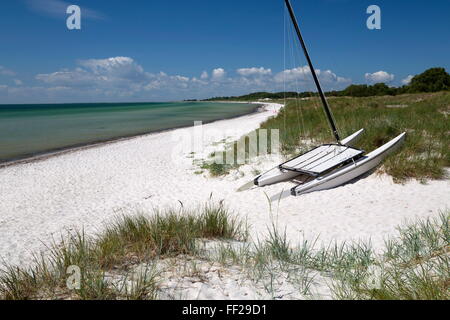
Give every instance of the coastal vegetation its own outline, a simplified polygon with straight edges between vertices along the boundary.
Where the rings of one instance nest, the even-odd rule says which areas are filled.
[[[379,83],[372,85],[352,85],[341,91],[333,91],[328,93],[329,96],[342,96],[363,97],[389,95],[398,95],[410,93],[420,93],[429,92],[450,91],[450,75],[446,72],[444,68],[431,68],[420,74],[413,77],[408,85],[405,85],[397,88],[388,86],[384,83]]]
[[[445,168],[450,166],[450,92],[446,91],[431,93],[418,93],[364,97],[330,97],[329,102],[332,108],[341,136],[345,137],[362,128],[366,130],[359,143],[358,147],[370,152],[402,132],[407,131],[407,139],[403,148],[393,156],[387,158],[380,170],[390,175],[398,182],[403,182],[412,178],[423,182],[429,179],[440,179],[446,176]],[[308,150],[312,144],[328,143],[333,141],[326,118],[321,108],[320,101],[316,96],[308,99],[300,99],[286,100],[284,108],[275,116],[260,125],[260,129],[279,129],[281,152],[287,158],[291,157]],[[232,169],[240,166],[236,165],[211,163],[214,155],[203,165],[203,169],[208,169],[213,176],[225,175]],[[237,149],[236,142],[227,147]]]
[[[367,97],[371,96],[398,95],[409,93],[414,93],[433,92],[446,91],[450,90],[450,76],[444,68],[430,68],[422,73],[411,78],[409,83],[400,87],[391,87],[383,83],[379,83],[372,85],[351,85],[340,91],[333,91],[325,92],[327,96]],[[228,100],[237,101],[252,101],[268,99],[273,100],[296,98],[308,98],[318,96],[317,92],[279,92],[275,93],[263,92],[257,92],[240,96],[228,96],[205,99],[205,101],[224,101]]]
[[[182,255],[194,255],[196,251],[196,240],[201,239],[229,239],[246,240],[246,229],[244,223],[231,215],[221,203],[217,205],[209,203],[195,210],[179,209],[156,210],[152,215],[138,214],[134,216],[120,217],[96,237],[89,237],[82,231],[70,234],[58,243],[54,243],[46,254],[36,254],[33,265],[29,268],[14,266],[6,266],[0,274],[0,299],[14,300],[35,299],[95,299],[155,299],[157,295],[157,272],[152,266],[151,261]],[[72,265],[79,269],[81,274],[79,287],[69,288],[70,274],[66,272]],[[132,268],[143,264],[145,266],[137,272]]]
[[[235,217],[221,204],[210,203],[197,210],[186,209],[157,211],[152,215],[139,214],[133,217],[121,217],[94,238],[80,232],[70,235],[59,243],[55,243],[46,254],[37,255],[33,267],[8,266],[0,275],[0,299],[159,299],[162,272],[156,266],[158,261],[174,259],[199,261],[199,263],[219,263],[224,272],[229,268],[238,267],[241,275],[260,287],[273,299],[281,298],[279,291],[286,285],[297,290],[297,297],[315,298],[315,284],[326,285],[329,297],[336,299],[406,299],[449,299],[450,211],[442,212],[439,216],[400,227],[398,236],[386,240],[383,251],[375,250],[370,242],[340,243],[335,242],[325,246],[317,246],[318,238],[312,242],[305,240],[299,245],[290,244],[285,233],[273,224],[264,240],[249,242],[247,225]],[[71,266],[78,266],[81,271],[80,286],[69,290],[70,275],[66,270]],[[207,238],[216,244],[207,251],[198,243]],[[200,268],[197,264],[192,272],[198,273]]]
[[[402,132],[407,131],[407,139],[403,148],[393,156],[388,157],[380,170],[390,175],[397,181],[402,182],[412,178],[422,181],[444,178],[446,174],[445,168],[450,166],[450,122],[448,118],[450,110],[450,92],[438,92],[436,93],[406,94],[398,96],[386,96],[351,98],[343,97],[336,97],[330,99],[341,136],[345,137],[362,128],[366,130],[358,144],[360,148],[369,151],[374,150]],[[308,100],[298,101],[288,101],[286,105],[277,116],[268,120],[259,127],[263,129],[272,129],[279,128],[282,152],[287,156],[291,156],[299,152],[306,151],[308,147],[304,141],[313,141],[318,144],[332,141],[332,137],[328,129],[326,119],[320,108],[320,101],[316,98]]]
[[[223,264],[242,264],[254,281],[272,281],[264,286],[271,291],[273,297],[277,297],[277,287],[273,285],[273,279],[281,276],[289,281],[305,296],[314,295],[313,283],[320,278],[329,287],[331,298],[345,300],[448,300],[450,296],[450,274],[449,269],[450,255],[450,212],[446,211],[437,218],[433,218],[399,227],[399,237],[387,239],[383,250],[376,252],[369,241],[363,241],[351,243],[331,243],[326,246],[316,246],[317,240],[312,242],[306,240],[294,247],[287,239],[285,233],[278,231],[275,225],[270,231],[268,239],[253,246],[237,250],[227,246],[220,247],[218,257]]]
[[[358,146],[363,150],[370,151],[379,147],[402,132],[407,132],[407,139],[404,147],[397,153],[386,160],[380,170],[392,176],[396,182],[403,182],[411,178],[424,182],[429,179],[440,179],[446,176],[446,167],[450,166],[450,89],[450,75],[442,68],[432,68],[412,78],[409,84],[398,88],[390,87],[383,83],[372,85],[352,85],[341,91],[328,92],[329,99],[341,136],[345,137],[362,128],[366,130]],[[271,130],[277,128],[280,132],[281,151],[286,159],[307,151],[312,145],[333,142],[333,138],[329,132],[327,120],[321,108],[321,103],[317,93],[307,92],[286,92],[274,93],[261,92],[238,97],[213,98],[212,100],[270,100],[285,104],[284,108],[275,116],[262,123],[257,131],[261,129]],[[225,175],[240,166],[237,162],[224,164],[214,163],[215,153],[203,163],[202,168],[208,170],[212,176]],[[237,155],[237,143],[229,144],[223,154],[232,149]],[[248,141],[248,136],[240,138]],[[270,141],[268,141],[268,148],[270,153]],[[246,160],[251,160],[247,154]]]

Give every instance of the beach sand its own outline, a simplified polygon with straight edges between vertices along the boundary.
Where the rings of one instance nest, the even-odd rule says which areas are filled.
[[[244,166],[227,176],[219,178],[208,177],[207,173],[198,174],[199,168],[193,161],[193,154],[180,149],[180,142],[174,138],[192,135],[195,129],[191,127],[141,136],[125,140],[67,153],[43,160],[0,168],[0,258],[10,264],[26,265],[30,262],[33,254],[45,249],[53,239],[57,241],[66,231],[83,229],[89,234],[101,231],[106,224],[120,214],[181,205],[195,207],[211,199],[218,201],[223,200],[232,211],[247,219],[250,226],[250,235],[253,240],[264,237],[274,221],[280,230],[286,230],[287,237],[294,244],[304,239],[315,239],[319,235],[319,242],[327,244],[332,241],[371,240],[375,249],[380,249],[386,236],[396,236],[396,226],[406,222],[437,215],[439,211],[450,207],[450,180],[430,181],[425,184],[414,181],[396,185],[389,176],[376,174],[337,188],[289,198],[273,204],[271,209],[266,195],[270,196],[290,187],[292,183],[285,183],[238,193],[236,189],[253,178],[252,172],[253,168],[266,169],[275,166],[275,162],[262,160],[258,163]],[[259,127],[260,123],[276,113],[281,106],[276,104],[265,104],[264,111],[232,119],[218,121],[204,125],[203,129],[223,133],[227,141],[231,141]],[[221,146],[215,143],[223,138],[206,140],[207,148],[197,154],[204,156]],[[205,295],[210,298],[242,298],[242,295],[211,295]],[[228,291],[239,290],[239,286],[233,286]]]

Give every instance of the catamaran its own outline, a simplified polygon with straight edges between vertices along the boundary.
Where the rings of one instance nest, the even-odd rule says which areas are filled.
[[[336,142],[331,144],[324,144],[285,162],[270,170],[258,176],[237,190],[242,192],[255,186],[261,187],[287,181],[292,181],[298,185],[271,197],[272,202],[288,196],[299,196],[310,192],[333,188],[342,185],[359,177],[369,172],[379,165],[386,157],[402,145],[406,136],[405,132],[368,154],[363,150],[354,147],[363,132],[364,128],[342,140],[338,131],[329,105],[314,68],[292,7],[289,0],[284,0],[311,73],[331,130]]]

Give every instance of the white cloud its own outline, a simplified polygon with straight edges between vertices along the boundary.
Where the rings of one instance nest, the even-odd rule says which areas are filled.
[[[366,72],[365,77],[368,82],[373,84],[378,83],[388,83],[393,81],[394,79],[394,75],[392,74],[390,74],[384,71],[379,71],[377,72],[371,73],[367,73]]]
[[[18,79],[15,79],[13,80],[16,85],[20,86],[24,83],[22,81]]]
[[[212,80],[218,81],[224,78],[226,74],[225,70],[222,68],[217,68],[212,71]]]
[[[89,86],[119,88],[126,88],[133,84],[137,84],[142,83],[152,78],[151,74],[145,72],[141,66],[134,62],[133,58],[125,57],[114,57],[106,59],[97,59],[81,60],[77,63],[81,66],[73,70],[63,70],[49,74],[37,74],[36,79],[48,84],[68,85],[78,87]]]
[[[2,66],[0,66],[0,75],[10,76],[14,76],[16,73],[11,70],[8,69]]]
[[[115,57],[104,59],[96,59],[80,60],[79,64],[83,66],[87,67],[93,70],[93,71],[97,71],[113,69],[119,68],[123,66],[127,66],[132,65],[134,64],[134,60],[132,58],[126,57],[122,57],[118,56],[120,57]],[[142,69],[139,65],[137,68],[141,71],[142,71]]]
[[[275,82],[280,84],[282,83],[289,88],[296,90],[302,90],[302,86],[304,91],[315,90],[313,79],[309,66],[304,66],[285,70],[276,74],[274,78]],[[336,89],[340,86],[344,86],[351,83],[351,79],[346,78],[338,76],[330,70],[323,71],[319,69],[314,69],[322,85],[324,85],[325,90],[332,90]]]
[[[188,82],[190,79],[187,77],[182,76],[178,75],[174,77],[176,78],[174,79],[184,82]]]
[[[152,101],[175,100],[194,98],[205,98],[217,96],[239,95],[259,91],[272,91],[295,90],[304,91],[315,90],[309,70],[306,66],[287,70],[274,74],[267,68],[239,68],[235,76],[228,76],[224,68],[217,68],[210,71],[203,71],[199,78],[177,74],[171,75],[164,72],[153,73],[147,71],[139,64],[130,57],[113,57],[104,59],[98,59],[78,60],[76,66],[70,69],[63,69],[50,73],[35,75],[36,84],[29,86],[19,85],[18,81],[15,87],[6,87],[0,90],[0,98],[11,103],[42,102],[86,102],[119,101]],[[339,90],[347,86],[352,80],[338,76],[330,70],[316,70],[325,90]]]
[[[412,75],[408,75],[405,79],[401,80],[401,83],[404,85],[408,85],[411,81],[414,76]]]
[[[70,88],[71,97],[65,97],[62,99],[74,99],[73,96],[78,96],[78,100],[86,101],[139,100],[152,100],[153,93],[158,91],[165,92],[169,100],[174,94],[172,92],[181,91],[188,87],[191,80],[187,77],[179,75],[170,76],[163,72],[153,74],[146,71],[130,57],[113,57],[105,59],[96,59],[82,60],[78,61],[78,67],[71,70],[66,69],[48,74],[39,74],[34,78],[48,87],[43,94],[48,94],[50,88]],[[159,100],[164,99],[158,96]]]
[[[290,82],[298,80],[301,81],[305,81],[313,78],[312,77],[310,70],[311,69],[307,66],[302,66],[304,67],[299,67],[291,69],[287,69],[275,75],[275,81],[281,83],[286,82]]]
[[[114,58],[102,59],[92,59],[79,61],[80,65],[85,67],[91,71],[96,75],[102,75],[108,77],[127,79],[135,81],[145,79],[148,75],[141,66],[134,62],[133,58],[125,57],[112,57]]]
[[[241,68],[236,70],[236,72],[240,75],[245,77],[252,76],[256,76],[269,75],[272,73],[271,69],[266,69],[262,67],[258,68],[254,67],[250,68]]]
[[[194,83],[200,80],[194,80],[195,78],[191,79],[188,77],[177,75],[172,76],[167,74],[163,72],[156,74],[149,74],[150,80],[151,81],[143,83],[140,87],[143,91],[152,92],[170,92],[172,93],[178,91],[182,91],[189,88],[193,82]]]

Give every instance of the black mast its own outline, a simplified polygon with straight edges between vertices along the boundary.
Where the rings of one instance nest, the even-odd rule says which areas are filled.
[[[334,136],[338,143],[340,143],[340,138],[335,124],[327,101],[320,84],[319,80],[317,76],[304,41],[299,28],[296,18],[289,0],[285,0],[286,5],[295,28],[298,37],[302,47],[314,80],[316,86],[318,90],[323,106]]]

